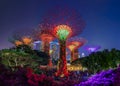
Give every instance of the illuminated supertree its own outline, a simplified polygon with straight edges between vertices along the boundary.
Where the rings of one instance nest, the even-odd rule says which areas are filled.
[[[27,45],[31,47],[32,47],[32,38],[28,36],[24,36],[24,37],[19,38],[21,39],[14,39],[13,44],[16,46],[23,45]]]
[[[58,69],[59,68],[57,71],[56,75],[59,76],[66,76],[68,74],[67,67],[66,54],[66,40],[72,35],[72,31],[70,27],[66,25],[59,25],[55,27],[53,31],[53,35],[54,34],[57,39],[58,37],[60,48],[60,55],[59,62],[58,67],[59,65]]]
[[[36,37],[38,37],[42,42],[42,51],[48,54],[49,56],[50,52],[50,42],[54,40],[54,38],[52,34],[51,33],[52,29],[50,25],[46,23],[45,25],[45,23],[42,23],[39,25],[39,29],[36,29],[36,34],[35,32]],[[51,66],[52,64],[51,58],[50,57],[48,65]]]
[[[71,62],[77,59],[78,59],[78,53],[79,55],[78,51],[78,47],[79,48],[84,45],[87,41],[85,39],[77,37],[72,37],[74,38],[70,38],[68,41],[67,46],[68,48],[71,52]]]
[[[23,36],[22,39],[23,44],[27,45],[31,45],[32,41],[33,41],[31,37],[27,36]]]
[[[9,41],[15,45],[16,46],[23,45],[27,45],[31,47],[32,47],[32,43],[33,41],[32,37],[30,35],[28,36],[25,35],[27,34],[23,35],[23,33],[19,33],[17,32],[14,34],[13,35],[10,39],[9,37]]]
[[[41,34],[40,38],[42,42],[42,46],[43,48],[41,49],[49,55],[50,46],[50,42],[54,39],[53,36],[52,36],[48,34]]]
[[[23,42],[19,40],[15,40],[14,42],[15,46],[23,45]]]
[[[90,53],[95,52],[101,48],[101,46],[95,45],[93,46],[85,46],[85,48],[84,49],[88,51]]]

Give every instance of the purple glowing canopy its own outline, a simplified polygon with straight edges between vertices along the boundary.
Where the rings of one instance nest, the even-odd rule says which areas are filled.
[[[86,46],[85,49],[86,50],[89,52],[95,52],[101,48],[101,46],[95,45],[93,46]]]

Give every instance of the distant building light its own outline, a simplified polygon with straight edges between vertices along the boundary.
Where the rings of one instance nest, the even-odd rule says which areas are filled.
[[[85,53],[82,53],[82,57],[85,57]]]
[[[36,41],[33,43],[41,43],[41,41]]]

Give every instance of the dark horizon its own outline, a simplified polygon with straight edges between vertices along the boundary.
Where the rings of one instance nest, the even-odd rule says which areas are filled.
[[[119,6],[120,2],[119,0],[84,0],[86,1],[80,0],[76,0],[76,2],[73,0],[62,0],[58,1],[54,0],[48,1],[50,0],[10,0],[12,1],[6,0],[1,0],[0,3],[0,37],[1,41],[0,45],[0,49],[7,48],[13,46],[8,40],[8,38],[12,36],[14,31],[15,33],[16,31],[21,32],[28,31],[35,28],[39,25],[40,21],[41,23],[42,18],[49,9],[50,8],[58,4],[62,6],[67,4],[68,5],[72,8],[73,8],[77,9],[82,17],[86,23],[86,26],[83,32],[78,36],[81,37],[82,37],[88,40],[88,43],[85,45],[97,45],[101,46],[101,48],[100,50],[106,49],[110,49],[115,48],[120,50],[120,45],[119,47],[120,41],[119,42],[120,33],[119,35],[120,29],[120,4]],[[82,47],[80,50],[83,51]]]

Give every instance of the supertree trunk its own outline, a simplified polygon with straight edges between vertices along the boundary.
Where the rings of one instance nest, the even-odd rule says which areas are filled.
[[[50,57],[50,43],[49,42],[45,42],[44,49],[44,50]],[[51,67],[52,65],[52,61],[51,56],[49,59],[48,66]]]
[[[74,50],[72,50],[71,53],[71,58],[70,62],[74,61]]]
[[[44,52],[49,55],[50,46],[49,42],[45,41],[44,44]]]
[[[71,52],[71,58],[70,62],[74,61],[74,60],[78,59],[78,52],[79,54],[78,49],[73,49]]]
[[[57,76],[62,76],[60,77],[64,76],[63,77],[68,75],[67,67],[66,54],[66,41],[59,41],[60,45],[60,52],[59,65],[58,63],[59,68],[57,72]]]
[[[74,60],[78,59],[79,55],[79,51],[78,48],[74,50]]]
[[[50,43],[48,41],[44,41],[43,46],[43,51],[50,56],[49,51],[50,51]],[[50,57],[48,62],[48,66],[52,66],[52,62],[51,57]]]

